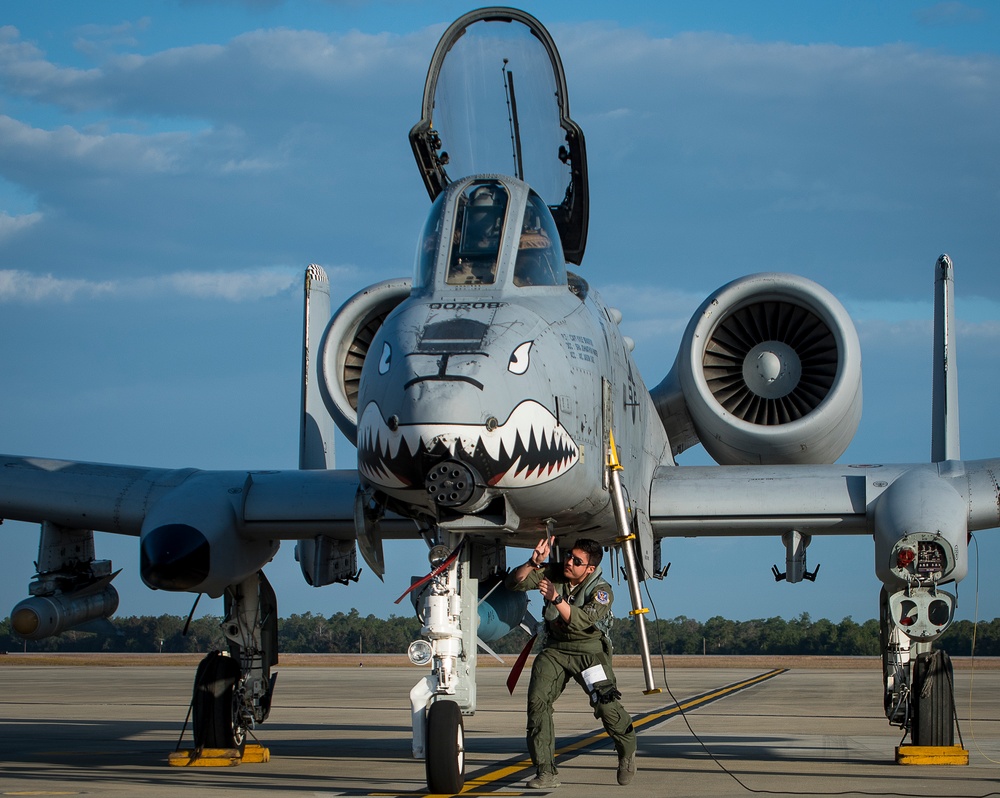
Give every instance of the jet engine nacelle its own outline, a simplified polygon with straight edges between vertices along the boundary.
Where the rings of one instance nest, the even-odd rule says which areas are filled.
[[[805,278],[789,274],[767,273],[744,277],[729,283],[708,297],[688,324],[673,369],[652,394],[676,454],[699,441],[720,465],[832,463],[845,451],[858,427],[862,406],[860,345],[853,323],[840,302],[824,288]]]
[[[335,314],[328,325],[322,342],[320,387],[328,410],[341,432],[356,446],[357,440],[357,400],[362,369],[372,340],[389,313],[410,295],[412,283],[411,279],[393,279],[376,284],[354,295]]]

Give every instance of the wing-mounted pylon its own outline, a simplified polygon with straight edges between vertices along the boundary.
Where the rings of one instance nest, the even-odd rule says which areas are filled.
[[[582,129],[570,118],[566,80],[559,53],[549,32],[531,15],[513,8],[493,7],[473,11],[456,20],[442,36],[430,64],[424,90],[421,119],[408,134],[422,178],[433,201],[452,180],[474,174],[494,173],[512,176],[530,183],[549,207],[557,224],[567,262],[580,264],[586,246],[589,201],[585,144]]]

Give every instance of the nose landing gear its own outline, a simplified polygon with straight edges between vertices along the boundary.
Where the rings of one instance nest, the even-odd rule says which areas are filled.
[[[471,547],[467,541],[455,557],[440,556],[460,545],[463,536],[438,529],[438,537],[447,541],[447,546],[435,546],[430,553],[435,572],[428,584],[415,596],[416,609],[423,626],[421,633],[425,642],[415,649],[423,652],[414,663],[430,661],[432,671],[416,684],[410,694],[413,731],[413,757],[424,758],[428,788],[431,793],[455,794],[464,786],[465,751],[463,714],[473,715],[476,704],[476,684],[478,605],[478,579],[471,575]]]

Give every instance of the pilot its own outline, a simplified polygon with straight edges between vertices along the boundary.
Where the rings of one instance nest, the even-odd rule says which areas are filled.
[[[503,222],[505,203],[498,202],[493,189],[488,186],[478,186],[472,193],[467,207],[464,221],[456,232],[461,237],[454,249],[447,282],[451,284],[474,283],[492,283],[495,279],[495,270]]]
[[[559,284],[552,264],[555,259],[551,238],[545,229],[537,212],[529,206],[526,210],[518,245],[518,252],[515,264],[513,280],[515,286],[550,286]]]
[[[578,539],[561,563],[545,565],[552,544],[548,537],[537,544],[529,560],[508,575],[505,586],[516,591],[539,590],[544,598],[545,636],[542,649],[533,662],[527,701],[527,746],[537,773],[526,785],[530,788],[552,788],[560,786],[555,765],[553,706],[571,678],[581,685],[590,698],[595,717],[601,720],[618,753],[617,781],[622,785],[630,783],[635,773],[636,737],[631,718],[621,705],[611,662],[612,653],[608,630],[613,617],[611,610],[613,595],[610,585],[603,579],[600,563],[603,553],[600,544],[590,539]]]
[[[496,201],[493,189],[487,186],[480,186],[474,190],[471,199],[464,243],[466,247],[474,247],[481,250],[497,248],[502,224],[502,205]]]

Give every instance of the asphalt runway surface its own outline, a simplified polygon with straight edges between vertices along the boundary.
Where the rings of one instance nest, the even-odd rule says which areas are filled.
[[[21,666],[11,657],[0,670],[0,795],[175,796],[425,796],[424,763],[412,759],[408,692],[425,671],[414,667],[280,667],[271,718],[257,732],[258,740],[270,749],[270,762],[226,768],[179,768],[166,765],[181,733],[190,698],[194,667]],[[1000,795],[1000,670],[956,670],[956,703],[961,735],[971,757],[969,766],[903,766],[893,761],[901,733],[884,720],[879,668],[869,662],[846,668],[668,667],[671,693],[687,708],[682,718],[669,694],[644,696],[642,671],[636,667],[618,670],[623,702],[637,721],[639,770],[630,787],[616,785],[614,749],[597,724],[582,693],[572,683],[557,705],[558,763],[563,786],[551,794],[585,798],[610,795],[733,796],[758,794],[796,796],[845,794],[966,797]],[[526,759],[524,738],[526,674],[512,698],[504,687],[505,668],[479,668],[479,712],[465,719],[467,758],[465,795],[543,795],[524,786],[533,773]],[[191,747],[189,732],[182,747]]]

